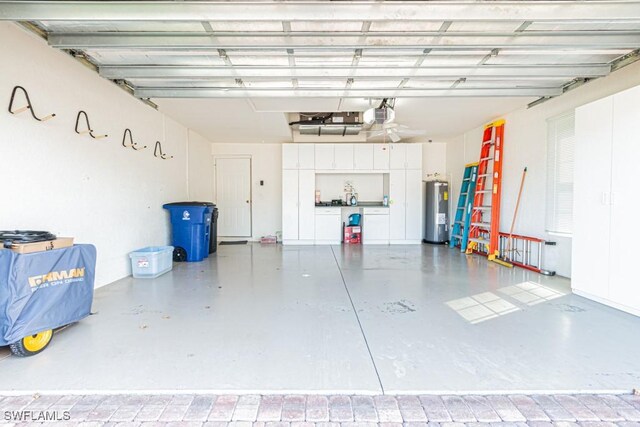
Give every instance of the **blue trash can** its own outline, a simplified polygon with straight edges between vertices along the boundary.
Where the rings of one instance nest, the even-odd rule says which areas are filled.
[[[174,246],[173,259],[178,262],[184,261],[191,262],[196,262],[201,261],[209,255],[209,251],[211,224],[211,218],[213,210],[211,203],[203,202],[177,202],[163,205],[163,208],[169,210],[172,229],[172,245]]]

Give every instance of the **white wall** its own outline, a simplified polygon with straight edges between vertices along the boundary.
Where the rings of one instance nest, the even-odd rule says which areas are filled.
[[[214,159],[220,157],[251,156],[252,180],[252,239],[256,240],[265,235],[272,235],[282,230],[282,149],[280,144],[257,143],[253,144],[213,143],[211,149]],[[215,204],[215,177],[212,177]],[[260,180],[264,180],[264,186],[260,185]],[[211,165],[213,169],[213,161]]]
[[[530,109],[523,108],[502,116],[506,119],[504,143],[503,186],[501,205],[501,231],[508,231],[511,224],[523,167],[528,167],[527,176],[514,233],[537,237],[557,242],[557,246],[546,246],[545,268],[555,270],[558,274],[569,277],[571,268],[571,238],[548,235],[545,230],[546,150],[547,129],[546,120],[574,109],[579,106],[639,84],[640,84],[640,63],[636,63],[620,70],[605,78],[597,80]],[[479,127],[450,140],[447,145],[446,162],[448,171],[452,177],[453,202],[457,201],[464,164],[478,161],[483,128]]]
[[[187,129],[134,98],[62,52],[49,48],[44,41],[12,24],[0,22],[0,39],[11,43],[0,43],[0,97],[4,103],[0,112],[0,156],[2,160],[0,197],[4,202],[0,211],[0,229],[33,229],[48,230],[60,236],[74,236],[77,243],[92,243],[97,247],[98,259],[96,285],[101,286],[131,274],[128,252],[145,246],[167,244],[169,240],[168,216],[162,208],[162,203],[187,199]],[[28,111],[12,116],[6,109],[11,91],[15,85],[24,86],[29,92],[36,114],[42,116],[56,112],[56,118],[41,123],[32,119]],[[97,134],[108,133],[108,138],[97,140],[74,132],[76,113],[82,109],[88,113],[92,127]],[[134,142],[150,147],[139,152],[120,146],[125,127],[132,129]],[[154,141],[161,141],[164,152],[175,157],[171,160],[161,160],[153,157]],[[194,137],[190,149],[194,152],[209,151],[209,142]],[[203,176],[211,172],[195,164],[191,176]],[[204,196],[203,190],[192,180],[197,197]],[[16,104],[19,108],[26,104],[21,96]]]
[[[213,183],[214,171],[212,164],[211,143],[193,130],[188,130],[188,199],[192,201],[212,201],[214,197],[214,190]]]

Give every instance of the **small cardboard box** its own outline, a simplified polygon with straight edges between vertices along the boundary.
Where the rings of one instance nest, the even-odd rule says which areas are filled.
[[[70,237],[58,237],[57,239],[39,242],[14,244],[11,246],[11,250],[20,254],[26,254],[38,252],[47,251],[54,249],[64,248],[73,246],[74,238]]]

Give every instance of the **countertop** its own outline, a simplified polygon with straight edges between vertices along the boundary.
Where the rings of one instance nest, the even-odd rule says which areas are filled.
[[[315,207],[318,208],[355,208],[378,207],[383,207],[388,208],[388,206],[383,206],[383,202],[358,202],[358,204],[354,206],[352,205],[320,205],[316,204]]]

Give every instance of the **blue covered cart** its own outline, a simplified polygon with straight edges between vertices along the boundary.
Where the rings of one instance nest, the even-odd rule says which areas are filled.
[[[90,314],[93,296],[96,258],[96,248],[92,245],[82,244],[66,248],[28,254],[19,254],[7,249],[0,249],[0,346],[9,344],[13,353],[19,356],[28,356],[36,354],[44,350],[51,340],[54,329],[79,321]]]

